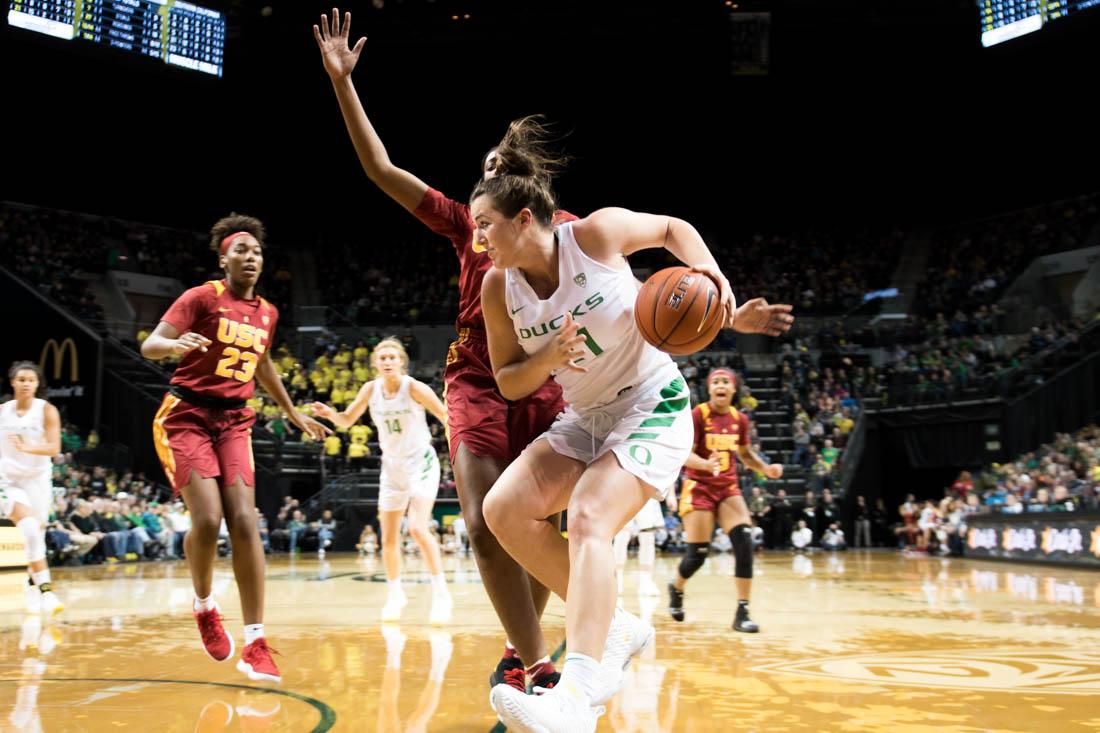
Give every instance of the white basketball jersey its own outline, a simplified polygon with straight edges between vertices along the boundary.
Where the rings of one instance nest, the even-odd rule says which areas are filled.
[[[14,399],[0,405],[0,477],[15,480],[34,478],[49,474],[51,470],[51,458],[47,456],[32,455],[16,449],[9,442],[10,436],[19,435],[25,443],[40,443],[44,441],[45,431],[45,400],[35,398],[28,412],[21,416],[17,415],[17,403]]]
[[[554,372],[554,378],[562,386],[564,400],[577,411],[606,404],[614,400],[622,389],[642,382],[672,362],[670,357],[645,342],[635,325],[633,312],[639,284],[628,266],[614,269],[587,256],[576,242],[571,221],[557,226],[559,279],[557,290],[547,300],[540,300],[518,268],[506,269],[505,300],[520,344],[528,355],[535,353],[555,337],[568,310],[581,328],[579,333],[586,339],[583,357],[574,362],[589,369],[584,373],[564,369]]]
[[[387,399],[384,395],[384,380],[380,378],[376,380],[368,405],[372,420],[376,426],[381,449],[385,455],[395,457],[405,457],[421,453],[432,444],[426,420],[425,409],[410,396],[411,376],[403,375],[396,395]]]

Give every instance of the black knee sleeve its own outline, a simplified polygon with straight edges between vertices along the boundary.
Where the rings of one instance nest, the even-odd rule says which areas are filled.
[[[709,543],[687,543],[686,547],[679,566],[679,575],[686,580],[693,576],[703,565],[709,553]]]
[[[735,560],[735,577],[749,579],[753,578],[753,552],[752,527],[748,524],[740,524],[730,530],[729,535]]]

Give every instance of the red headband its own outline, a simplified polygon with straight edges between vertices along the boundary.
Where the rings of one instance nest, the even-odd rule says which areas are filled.
[[[726,368],[716,368],[709,372],[707,379],[708,385],[716,376],[724,374],[732,381],[736,380],[733,372]]]
[[[232,240],[238,236],[246,234],[250,234],[250,232],[244,231],[237,231],[227,236],[221,241],[220,252],[222,255],[226,255],[229,247],[232,242]]]

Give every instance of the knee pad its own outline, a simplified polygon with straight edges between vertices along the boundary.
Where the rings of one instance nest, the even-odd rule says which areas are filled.
[[[28,516],[18,522],[17,526],[25,538],[26,550],[27,558],[29,562],[34,562],[46,559],[46,546],[40,523],[36,517]]]
[[[753,552],[752,527],[748,524],[739,524],[730,530],[729,535],[735,560],[735,577],[749,579],[753,578]]]
[[[709,543],[688,543],[685,550],[679,566],[679,575],[686,580],[693,576],[703,565],[709,553]]]

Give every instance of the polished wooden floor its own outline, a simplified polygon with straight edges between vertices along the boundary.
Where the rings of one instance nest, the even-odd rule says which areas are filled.
[[[678,625],[665,614],[666,598],[638,598],[635,560],[627,566],[623,599],[628,610],[652,615],[659,637],[647,658],[635,663],[624,690],[611,702],[598,730],[624,732],[691,731],[1097,731],[1100,721],[1100,574],[1047,567],[853,552],[837,555],[768,554],[758,559],[753,609],[763,633],[748,636],[731,632],[732,558],[712,558],[687,588],[687,622]],[[268,568],[267,630],[285,678],[280,687],[250,682],[229,663],[216,664],[203,655],[189,611],[191,589],[184,564],[164,563],[58,570],[54,579],[69,608],[53,622],[24,613],[20,572],[0,575],[0,731],[136,731],[216,733],[222,731],[490,731],[497,725],[487,702],[487,679],[500,651],[502,636],[470,558],[446,558],[456,604],[454,623],[438,629],[427,625],[430,585],[417,560],[410,559],[406,580],[410,603],[399,626],[382,627],[377,618],[385,590],[378,559],[331,555],[326,562],[311,556],[294,561],[275,557]],[[229,627],[241,644],[240,612],[228,562],[220,561],[216,581]],[[548,641],[556,647],[564,637],[563,606],[553,599],[544,620]],[[661,557],[655,575],[662,589],[677,560]]]

